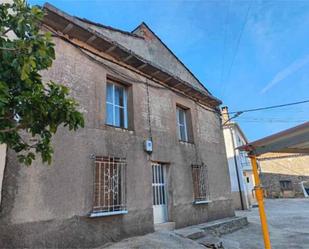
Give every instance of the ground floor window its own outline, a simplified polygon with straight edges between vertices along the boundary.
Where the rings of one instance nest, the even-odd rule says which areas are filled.
[[[126,162],[125,158],[109,157],[96,157],[95,163],[94,178],[94,201],[93,205],[92,216],[112,215],[113,214],[126,213]],[[99,213],[102,215],[95,215]]]
[[[280,180],[280,187],[282,191],[288,190],[292,190],[293,189],[292,186],[292,182],[289,180]]]
[[[204,202],[208,200],[208,196],[207,179],[207,168],[205,164],[200,164],[202,165],[192,165],[192,172],[194,196],[194,202],[197,203]]]

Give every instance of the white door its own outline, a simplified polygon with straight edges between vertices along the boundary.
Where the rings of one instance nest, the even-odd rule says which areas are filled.
[[[167,207],[166,186],[166,169],[164,165],[155,163],[156,164],[152,164],[152,177],[153,199],[154,224],[167,222]]]

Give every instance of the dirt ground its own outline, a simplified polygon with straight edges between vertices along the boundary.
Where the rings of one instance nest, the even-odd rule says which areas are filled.
[[[309,249],[309,199],[269,199],[265,201],[266,214],[269,226],[272,249]],[[244,228],[233,233],[222,236],[223,242],[226,249],[260,249],[264,248],[262,235],[261,232],[258,208],[255,208],[250,211],[237,212],[237,215],[245,215],[248,217],[249,225]]]
[[[161,232],[157,232],[145,235],[146,236],[141,236],[129,238],[117,243],[115,243],[98,248],[96,249],[154,249],[187,249],[192,248],[201,249],[205,249],[205,247],[192,240],[181,237],[177,235],[170,231],[163,231]]]
[[[265,204],[271,239],[272,249],[309,249],[309,199],[267,199]],[[117,243],[110,244],[99,248],[118,249],[124,248],[137,249],[177,249],[206,248],[194,241],[177,236],[173,232],[163,231],[142,236],[130,238]],[[263,240],[261,232],[258,208],[254,208],[250,211],[245,211],[237,212],[238,217],[244,215],[248,217],[249,225],[233,233],[227,234],[221,237],[225,249],[260,249],[264,248]]]

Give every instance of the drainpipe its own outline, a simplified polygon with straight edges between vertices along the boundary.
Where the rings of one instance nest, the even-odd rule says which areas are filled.
[[[242,194],[240,181],[239,170],[237,159],[235,152],[235,148],[236,148],[232,129],[229,125],[230,134],[231,133],[233,149],[233,153],[234,161],[237,175],[237,179],[239,191],[240,198],[242,211],[243,210],[245,210],[244,205],[243,196]]]

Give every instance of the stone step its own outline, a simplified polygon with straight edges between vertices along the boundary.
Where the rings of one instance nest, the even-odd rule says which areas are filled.
[[[200,229],[204,230],[207,234],[209,233],[214,234],[218,236],[229,233],[233,232],[242,228],[247,225],[248,225],[248,222],[247,217],[243,216],[241,217],[236,217],[228,218],[217,220],[210,222],[197,225]]]
[[[191,226],[175,230],[174,232],[179,235],[183,237],[195,240],[199,239],[206,236],[207,235],[212,235],[219,236],[224,234],[233,232],[239,229],[240,229],[248,224],[247,217],[229,217],[231,218],[226,218],[209,222]]]

